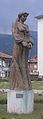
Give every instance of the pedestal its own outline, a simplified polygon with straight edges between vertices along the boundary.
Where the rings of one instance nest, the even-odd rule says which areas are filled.
[[[17,113],[21,114],[19,113],[25,113],[26,114],[32,112],[34,108],[34,94],[32,90],[26,91],[19,91],[11,90],[7,92],[7,112],[12,113],[12,112]]]

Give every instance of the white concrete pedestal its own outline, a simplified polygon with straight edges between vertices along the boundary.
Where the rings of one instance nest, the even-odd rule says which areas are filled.
[[[26,114],[32,112],[34,108],[34,95],[32,90],[26,91],[20,91],[10,90],[7,94],[7,112],[11,113],[12,112],[21,114],[19,113],[25,113]]]

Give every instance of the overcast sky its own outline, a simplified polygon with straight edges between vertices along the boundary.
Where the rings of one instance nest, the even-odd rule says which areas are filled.
[[[16,20],[17,16],[17,14],[23,11],[29,12],[29,15],[26,22],[29,26],[29,29],[32,30],[37,30],[37,21],[34,17],[38,15],[43,15],[43,0],[0,0],[0,33],[10,33],[11,31],[12,22],[14,22]]]

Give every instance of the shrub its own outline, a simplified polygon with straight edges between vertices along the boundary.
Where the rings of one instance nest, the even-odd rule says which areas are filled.
[[[0,104],[7,104],[7,99],[1,99],[0,102]]]
[[[1,119],[6,119],[6,117],[2,117]]]

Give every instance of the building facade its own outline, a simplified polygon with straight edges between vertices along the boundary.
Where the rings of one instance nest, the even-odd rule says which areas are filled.
[[[12,58],[13,57],[9,55],[4,53],[0,52],[0,77],[5,78],[3,77],[8,77],[9,75],[9,70]]]
[[[36,17],[37,19],[37,25],[38,37],[38,66],[39,76],[43,76],[43,15],[38,16]]]
[[[28,65],[30,70],[30,74],[33,75],[38,75],[37,67],[38,69],[37,64],[37,57],[34,56],[34,57],[29,60],[28,61]]]

